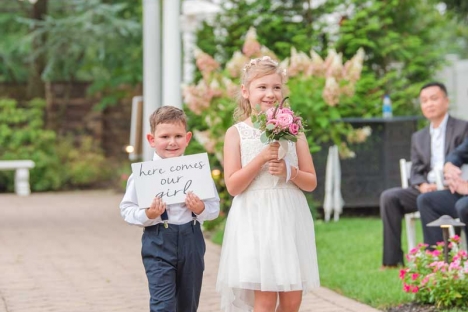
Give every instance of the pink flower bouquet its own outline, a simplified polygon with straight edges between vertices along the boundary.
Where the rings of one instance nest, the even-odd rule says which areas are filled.
[[[284,140],[296,142],[299,134],[304,131],[304,127],[302,118],[294,113],[289,107],[282,107],[287,98],[287,97],[282,100],[280,104],[267,110],[267,111],[257,115],[252,115],[252,121],[255,128],[262,130],[261,141],[264,143],[275,141]]]

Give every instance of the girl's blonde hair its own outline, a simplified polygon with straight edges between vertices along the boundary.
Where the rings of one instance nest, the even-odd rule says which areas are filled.
[[[252,81],[259,78],[269,75],[274,74],[279,74],[282,80],[282,84],[286,84],[286,70],[281,68],[278,62],[275,61],[268,56],[264,56],[262,57],[253,59],[245,65],[243,69],[243,73],[241,79],[241,83],[245,89],[248,89]],[[240,121],[244,120],[250,116],[252,112],[251,105],[248,99],[246,99],[242,96],[242,92],[240,89],[237,101],[238,105],[234,112],[234,118],[236,121]]]

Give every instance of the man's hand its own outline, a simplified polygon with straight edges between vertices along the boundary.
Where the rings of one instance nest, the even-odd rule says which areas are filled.
[[[192,192],[188,192],[185,201],[185,203],[188,209],[192,211],[194,213],[198,215],[202,213],[204,211],[205,207],[205,205],[203,201],[196,195]]]
[[[421,193],[425,193],[432,192],[437,190],[437,185],[433,183],[421,183],[418,188]]]
[[[457,192],[458,188],[459,190],[464,181],[461,178],[461,169],[458,167],[449,162],[444,165],[444,176],[446,183],[450,189],[451,193]]]
[[[468,181],[465,181],[460,178],[461,179],[456,180],[456,183],[453,183],[453,185],[450,189],[452,193],[456,193],[455,192],[461,195],[468,195]]]
[[[458,167],[449,162],[447,162],[444,166],[443,172],[444,170],[444,176],[446,180],[451,179],[449,178],[457,177],[461,176],[461,169]]]
[[[155,219],[163,214],[166,209],[166,203],[159,197],[155,197],[152,202],[150,207],[145,211],[146,214],[149,219]]]

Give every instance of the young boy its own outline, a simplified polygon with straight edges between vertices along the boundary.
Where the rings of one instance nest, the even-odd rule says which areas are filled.
[[[126,192],[120,206],[121,214],[125,221],[131,224],[144,227],[142,239],[142,256],[150,291],[150,312],[169,311],[195,312],[198,307],[204,267],[205,242],[201,229],[201,222],[214,219],[219,215],[219,199],[214,182],[212,186],[215,190],[216,198],[202,201],[194,193],[188,192],[184,204],[174,204],[166,206],[161,198],[156,196],[148,209],[139,209],[134,179],[130,176],[127,183]],[[181,110],[171,106],[165,106],[157,109],[150,117],[151,133],[146,135],[148,142],[155,151],[153,160],[182,156],[193,134],[187,131],[186,114]]]

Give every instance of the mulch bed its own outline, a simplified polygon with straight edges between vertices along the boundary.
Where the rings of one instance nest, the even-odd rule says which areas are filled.
[[[439,311],[435,306],[431,305],[422,305],[415,303],[405,303],[407,304],[402,304],[398,306],[392,307],[385,310],[387,312],[435,312]]]

